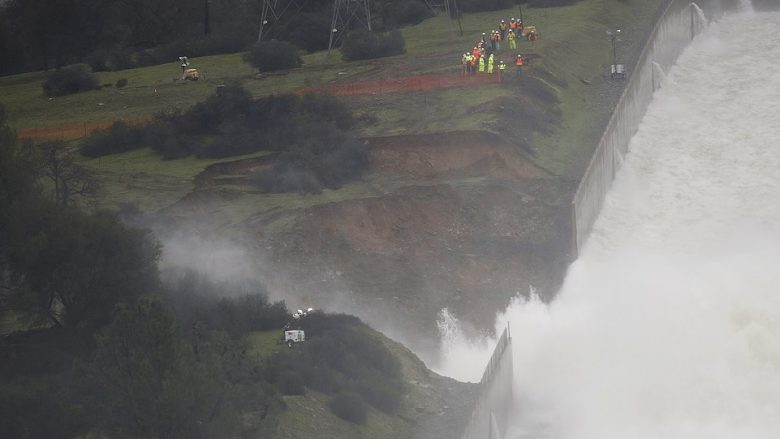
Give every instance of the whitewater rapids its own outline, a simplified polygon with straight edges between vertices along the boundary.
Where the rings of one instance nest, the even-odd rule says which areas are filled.
[[[496,320],[498,332],[511,321],[515,370],[515,406],[510,438],[600,439],[780,439],[780,68],[780,13],[728,15],[698,36],[668,73],[664,85],[656,93],[579,260],[572,265],[560,293],[550,304],[517,298]],[[471,345],[456,329],[449,333],[447,357],[441,372],[464,380],[477,381],[494,343]]]

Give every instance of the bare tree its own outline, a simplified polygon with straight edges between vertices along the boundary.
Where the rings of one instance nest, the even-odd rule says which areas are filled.
[[[83,166],[74,163],[65,143],[60,141],[46,142],[40,146],[43,154],[42,172],[45,177],[49,179],[53,187],[53,198],[56,205],[62,207],[67,207],[73,204],[76,197],[85,198],[93,198],[97,193],[100,187],[99,181]]]

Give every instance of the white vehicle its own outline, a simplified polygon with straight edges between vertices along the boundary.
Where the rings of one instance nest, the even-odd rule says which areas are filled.
[[[305,334],[304,330],[298,329],[292,330],[284,330],[284,341],[290,349],[297,343],[305,342]]]
[[[301,326],[301,322],[302,318],[306,317],[309,313],[313,312],[313,308],[307,308],[306,311],[299,309],[292,315],[293,320],[287,323],[284,328],[284,335],[282,340],[290,349],[297,343],[305,342],[305,333]]]

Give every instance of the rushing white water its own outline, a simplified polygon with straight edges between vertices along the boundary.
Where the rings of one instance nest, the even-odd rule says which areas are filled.
[[[511,438],[600,439],[772,439],[780,437],[780,68],[780,13],[728,15],[699,36],[684,53],[654,97],[580,259],[571,266],[561,291],[551,304],[519,299],[497,318],[497,329],[511,320],[515,369],[515,413]],[[465,356],[466,343],[444,369],[455,372],[466,357],[486,362],[490,349],[474,349]],[[465,380],[479,379],[468,372],[452,375]]]

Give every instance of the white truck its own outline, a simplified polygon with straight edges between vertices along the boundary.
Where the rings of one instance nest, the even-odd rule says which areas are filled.
[[[290,349],[297,343],[304,342],[305,340],[305,334],[304,330],[298,329],[284,330],[284,341]]]
[[[302,318],[307,316],[313,309],[308,307],[305,311],[300,309],[296,312],[292,314],[293,320],[287,323],[284,328],[284,333],[282,341],[291,349],[294,345],[305,341],[305,333],[300,324]]]

